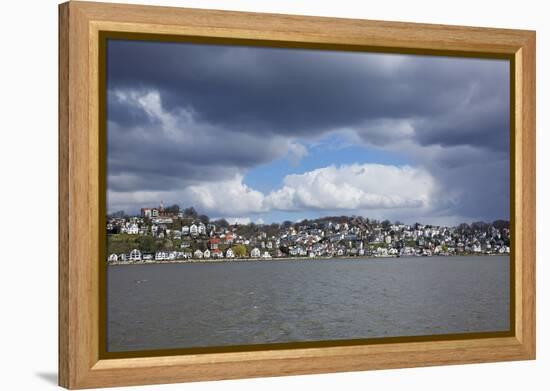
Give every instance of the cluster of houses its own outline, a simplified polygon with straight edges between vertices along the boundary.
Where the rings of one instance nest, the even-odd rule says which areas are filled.
[[[155,251],[137,246],[122,252],[108,251],[108,263],[166,262],[182,260],[205,260],[266,259],[296,257],[322,258],[331,257],[365,257],[433,256],[481,254],[504,255],[510,252],[510,233],[507,222],[497,224],[479,223],[449,227],[416,224],[412,225],[375,221],[360,217],[338,217],[275,225],[257,225],[251,226],[218,224],[175,213],[163,213],[162,204],[160,208],[143,208],[141,216],[125,217],[114,217],[107,220],[107,235],[123,235],[141,237],[151,237],[158,245]]]
[[[202,252],[199,248],[193,252],[177,251],[171,251],[143,252],[138,249],[132,249],[129,254],[123,253],[119,254],[113,253],[109,255],[108,262],[115,263],[125,262],[130,263],[148,262],[171,261],[190,259],[194,259],[198,260],[205,259],[221,259],[223,258],[231,260],[236,258],[233,249],[229,248],[224,252],[218,249],[211,250],[206,249]],[[253,248],[250,252],[249,258],[258,258],[268,259],[272,256],[267,252],[262,253],[258,248]]]

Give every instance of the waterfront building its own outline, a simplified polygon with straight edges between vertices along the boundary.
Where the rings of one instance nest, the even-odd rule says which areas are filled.
[[[226,258],[234,258],[234,253],[232,249],[230,247],[228,250],[227,248],[226,254]]]
[[[253,258],[257,258],[261,256],[261,253],[259,249],[257,248],[255,248],[251,250],[250,255]]]
[[[194,253],[194,257],[198,259],[204,258],[203,257],[203,252],[199,249],[197,249]]]
[[[141,261],[141,252],[137,249],[133,249],[130,253],[130,261]]]
[[[169,256],[167,252],[163,251],[157,251],[155,255],[155,260],[157,261],[161,261],[168,260],[169,258]]]

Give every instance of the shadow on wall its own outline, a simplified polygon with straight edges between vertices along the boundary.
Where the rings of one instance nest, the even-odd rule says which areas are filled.
[[[58,376],[57,372],[38,372],[40,373],[36,373],[36,376],[40,378],[46,382],[51,384],[56,385],[58,384]]]

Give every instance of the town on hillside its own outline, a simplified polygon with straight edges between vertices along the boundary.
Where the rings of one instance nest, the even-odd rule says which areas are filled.
[[[296,222],[286,221],[280,224],[229,224],[224,218],[212,221],[205,215],[201,215],[192,207],[181,210],[177,204],[165,208],[162,202],[159,207],[142,208],[139,216],[130,216],[121,211],[107,215],[107,262],[111,264],[191,261],[304,258],[428,256],[473,255],[481,254],[492,255],[505,255],[510,253],[510,238],[509,221],[499,220],[490,223],[478,222],[451,227],[416,224],[409,225],[398,222],[380,221],[358,216],[334,216]]]

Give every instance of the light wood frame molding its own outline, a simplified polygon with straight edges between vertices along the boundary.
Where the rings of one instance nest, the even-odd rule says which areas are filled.
[[[535,51],[535,32],[531,31],[283,15],[98,3],[72,1],[59,5],[59,385],[70,389],[302,374],[533,359],[535,355]],[[514,153],[510,154],[513,184],[512,226],[515,290],[512,294],[515,312],[514,335],[509,337],[407,342],[317,348],[287,349],[149,357],[101,359],[99,352],[99,222],[100,160],[98,65],[100,31],[164,34],[174,36],[205,37],[320,45],[343,45],[408,53],[462,52],[481,57],[488,54],[508,55],[515,65],[512,92],[513,106],[512,121]]]

